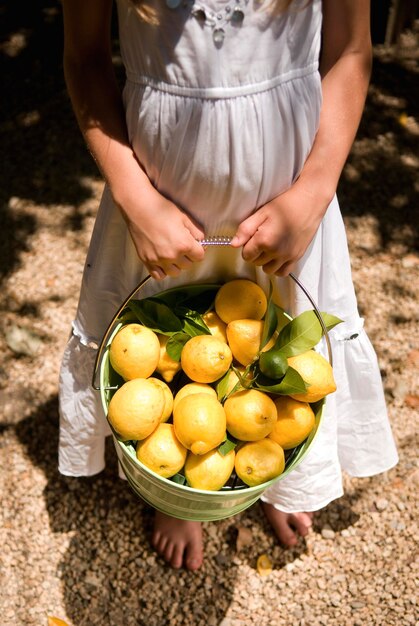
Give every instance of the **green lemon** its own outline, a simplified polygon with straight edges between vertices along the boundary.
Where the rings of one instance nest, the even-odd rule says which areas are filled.
[[[259,363],[259,367],[261,372],[266,376],[272,379],[276,380],[282,378],[287,370],[288,366],[287,358],[282,355],[281,353],[276,350],[269,350],[260,354]]]

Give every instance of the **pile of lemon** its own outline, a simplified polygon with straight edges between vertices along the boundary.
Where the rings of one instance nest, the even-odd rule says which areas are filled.
[[[262,288],[251,280],[237,279],[226,283],[218,289],[214,301],[214,309],[202,316],[211,334],[195,335],[184,344],[179,361],[172,359],[166,351],[167,338],[139,323],[127,323],[117,332],[110,346],[109,355],[111,366],[125,381],[111,398],[108,409],[108,419],[113,429],[123,441],[136,441],[136,454],[139,461],[165,479],[181,474],[189,487],[206,490],[219,490],[228,482],[234,472],[245,485],[256,486],[279,476],[285,468],[285,451],[293,449],[306,439],[315,426],[315,416],[310,403],[318,401],[336,389],[332,369],[327,360],[313,350],[288,358],[290,365],[299,372],[307,385],[306,392],[291,396],[274,396],[246,385],[246,368],[259,356],[267,299]],[[226,383],[222,400],[217,395],[216,384],[223,376]],[[182,386],[172,384],[177,372],[181,372]],[[272,346],[273,338],[263,350],[267,350]],[[235,443],[229,446],[222,446],[227,440]]]

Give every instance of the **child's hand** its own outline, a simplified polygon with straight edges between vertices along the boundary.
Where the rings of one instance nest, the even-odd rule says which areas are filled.
[[[196,241],[204,238],[204,233],[189,216],[182,211],[172,202],[155,190],[151,195],[147,194],[147,200],[142,199],[141,206],[131,207],[128,211],[125,207],[121,207],[124,215],[139,258],[144,264],[153,278],[160,280],[168,276],[174,277],[179,275],[181,271],[189,268],[193,262],[201,261],[204,256],[204,248]]]
[[[261,266],[266,273],[281,276],[287,275],[292,271],[295,264],[304,254],[316,232],[329,203],[322,199],[316,198],[303,187],[298,185],[298,181],[291,188],[260,208],[252,215],[241,223],[231,243],[233,247],[243,246],[242,256],[245,261]]]

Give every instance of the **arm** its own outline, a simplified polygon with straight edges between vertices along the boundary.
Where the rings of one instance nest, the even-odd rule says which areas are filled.
[[[371,69],[371,49],[368,0],[323,0],[323,42],[320,69],[322,80],[323,103],[318,131],[312,149],[296,182],[285,192],[262,207],[240,225],[232,244],[236,247],[243,246],[243,259],[262,266],[265,272],[280,275],[287,275],[295,264],[303,255],[314,236],[335,193],[341,173],[355,137],[365,102]]]
[[[112,65],[110,28],[111,22],[112,0],[63,0],[64,30],[64,70],[66,82],[76,117],[85,140],[127,224],[139,257],[154,278],[160,279],[166,275],[175,276],[193,262],[203,259],[204,250],[195,240],[204,238],[202,230],[183,212],[154,188],[138,161],[129,143],[121,97]]]

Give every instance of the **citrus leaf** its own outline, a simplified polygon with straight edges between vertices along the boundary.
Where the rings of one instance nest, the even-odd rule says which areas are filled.
[[[201,285],[191,285],[173,288],[157,296],[159,300],[166,304],[176,313],[177,306],[183,306],[189,309],[204,313],[212,307],[216,293],[221,285],[219,284],[211,284]]]
[[[267,308],[265,315],[264,320],[260,345],[259,349],[261,350],[269,341],[272,337],[277,327],[278,323],[277,312],[276,307],[272,300],[272,281],[270,285]]]
[[[235,449],[237,442],[231,435],[227,435],[227,436],[224,442],[218,446],[217,450],[222,456],[226,456],[230,451]]]
[[[323,334],[321,325],[314,311],[310,310],[302,313],[287,324],[280,332],[274,346],[273,350],[279,351],[286,357],[295,356],[311,349],[319,342]]]
[[[162,334],[169,334],[182,330],[182,322],[167,305],[154,298],[147,298],[142,300],[132,300],[128,303],[128,307],[136,316],[141,323],[155,332]]]
[[[217,393],[217,397],[219,401],[223,400],[227,394],[228,390],[229,377],[231,370],[230,368],[223,377],[218,380],[215,387]]]
[[[188,333],[180,332],[172,335],[168,340],[166,347],[166,351],[169,357],[175,361],[180,361],[181,353],[184,346],[191,337]]]
[[[171,477],[171,480],[177,484],[181,485],[185,485],[186,483],[186,479],[184,475],[179,473],[178,473]]]
[[[211,333],[209,329],[206,325],[201,316],[198,312],[187,309],[184,309],[180,316],[184,319],[182,319],[183,327],[183,331],[187,333],[191,336],[202,335],[210,335]]]
[[[289,366],[285,375],[279,383],[273,385],[267,384],[267,379],[265,378],[258,379],[255,383],[257,389],[280,395],[287,395],[299,393],[304,393],[307,389],[308,385],[304,381],[300,374],[293,368]],[[262,384],[258,381],[261,380]]]
[[[335,327],[337,325],[344,322],[343,321],[343,320],[333,315],[323,312],[321,312],[321,315],[328,331]]]

